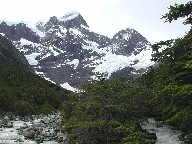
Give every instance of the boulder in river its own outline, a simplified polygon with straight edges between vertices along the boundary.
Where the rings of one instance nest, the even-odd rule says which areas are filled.
[[[30,130],[31,131],[27,131],[24,133],[24,137],[31,139],[34,139],[35,133],[34,131]]]

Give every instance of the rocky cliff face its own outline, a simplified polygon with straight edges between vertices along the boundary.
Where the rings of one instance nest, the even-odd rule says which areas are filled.
[[[127,28],[126,30],[122,30],[115,34],[113,38],[111,39],[107,37],[96,33],[90,30],[88,25],[81,15],[78,13],[69,13],[61,18],[53,17],[46,21],[38,22],[35,26],[31,26],[25,23],[10,24],[6,22],[0,23],[0,33],[12,41],[18,50],[23,53],[29,62],[33,67],[37,74],[62,86],[71,86],[79,88],[80,85],[90,79],[94,78],[94,73],[98,72],[105,73],[106,77],[125,75],[139,75],[145,71],[149,66],[153,64],[150,60],[152,51],[149,47],[150,43],[138,32],[132,29]]]
[[[147,47],[146,47],[149,43],[146,38],[143,37],[140,33],[133,29],[127,28],[126,30],[122,30],[115,34],[112,39],[112,45],[109,46],[112,47],[117,48],[113,51],[117,54],[126,55],[130,55],[132,52],[135,55],[139,54],[142,50],[146,50]]]
[[[40,37],[28,27],[27,26],[27,25],[23,23],[19,23],[15,25],[13,24],[14,25],[9,25],[5,22],[3,21],[0,25],[0,32],[6,35],[6,37],[13,41],[18,41],[22,38],[24,37],[30,41],[38,43],[40,39]]]

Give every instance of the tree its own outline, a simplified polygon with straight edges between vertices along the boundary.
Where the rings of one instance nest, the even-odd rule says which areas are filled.
[[[154,84],[151,89],[153,90],[155,94],[152,102],[155,107],[154,113],[160,113],[166,122],[176,125],[184,131],[191,132],[192,119],[191,117],[192,109],[191,105],[192,105],[192,50],[192,32],[191,28],[187,34],[183,37],[178,39],[174,39],[160,42],[153,45],[152,47],[155,52],[153,59],[154,61],[159,62],[160,66],[154,71],[155,80]],[[170,6],[169,12],[162,17],[167,22],[171,22],[180,18],[185,18],[184,24],[192,25],[192,3],[191,1],[185,4],[175,4],[174,6]]]
[[[132,81],[126,78],[118,78],[120,79],[112,80],[100,79],[100,81],[95,81],[89,83],[83,87],[85,91],[81,93],[77,96],[75,94],[71,101],[67,101],[63,104],[62,113],[62,122],[64,126],[65,124],[64,130],[67,135],[70,139],[70,142],[73,143],[77,142],[87,144],[91,143],[108,144],[112,143],[116,144],[121,143],[130,143],[147,144],[151,144],[155,142],[155,140],[151,140],[146,137],[146,132],[142,131],[139,124],[144,115],[146,111],[145,102],[143,99],[144,92],[146,89],[142,89],[137,82],[133,84]]]
[[[187,2],[189,3],[183,4],[175,4],[174,6],[170,6],[169,8],[169,12],[165,14],[162,18],[166,20],[166,22],[170,22],[170,23],[174,20],[176,20],[181,17],[185,18],[186,16],[186,21],[185,19],[184,24],[190,24],[191,26],[192,22],[192,1]]]

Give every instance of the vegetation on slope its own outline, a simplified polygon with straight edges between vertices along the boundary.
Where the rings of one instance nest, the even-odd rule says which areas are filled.
[[[18,70],[15,70],[11,71],[0,71],[0,100],[1,98],[0,105],[0,109],[4,111],[10,111],[20,115],[25,115],[43,113],[51,113],[51,112],[59,109],[61,104],[66,98],[70,93],[70,92],[60,87],[33,74],[32,73]]]
[[[10,42],[1,36],[0,37],[0,110],[5,111],[14,112],[15,114],[24,115],[43,113],[50,113],[55,110],[59,109],[61,104],[70,93],[70,92],[59,87],[52,83],[47,81],[32,73],[32,71],[27,61],[23,55],[18,51],[16,49]]]
[[[85,92],[83,92],[78,95],[74,95],[73,98],[69,101],[64,102],[62,109],[63,120],[64,130],[69,138],[71,143],[79,142],[88,144],[93,143],[107,144],[108,143],[130,143],[147,144],[156,142],[146,133],[147,132],[142,130],[139,124],[144,117],[148,116],[149,110],[147,106],[147,96],[150,100],[150,95],[140,84],[129,79],[123,78],[119,78],[119,79],[112,81],[102,79],[101,81],[89,83],[83,86]]]

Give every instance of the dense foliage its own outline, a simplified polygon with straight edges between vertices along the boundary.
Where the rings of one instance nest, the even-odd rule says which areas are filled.
[[[11,71],[0,71],[0,86],[1,84],[0,91],[0,110],[6,111],[10,111],[20,115],[25,115],[43,113],[50,113],[55,110],[60,108],[61,104],[70,93],[69,91],[63,89],[48,81],[44,80],[44,79],[29,72],[27,72],[20,70],[15,70]]]
[[[62,110],[63,119],[64,131],[70,139],[70,142],[73,143],[78,142],[87,144],[94,143],[106,144],[117,143],[117,144],[121,143],[134,144],[132,143],[141,144],[145,144],[154,143],[155,140],[151,139],[147,132],[142,130],[139,124],[145,116],[148,116],[149,110],[147,104],[147,98],[151,95],[145,90],[147,89],[143,87],[138,83],[126,78],[120,78],[114,81],[110,81],[103,79],[101,81],[89,83],[83,86],[85,91],[77,95],[74,95],[72,101],[66,101],[63,105]]]
[[[162,62],[158,68],[152,69],[146,74],[142,77],[145,84],[148,84],[149,89],[154,92],[154,96],[151,103],[154,105],[153,109],[153,113],[159,114],[168,122],[177,126],[182,129],[186,131],[191,131],[192,127],[192,116],[191,118],[192,110],[192,37],[191,32],[184,37],[178,40],[170,47],[164,50],[160,53],[158,53],[154,59],[158,60]],[[155,49],[157,45],[154,45]],[[150,83],[147,82],[150,81]]]
[[[144,82],[150,81],[149,88],[154,93],[154,97],[152,103],[154,106],[154,113],[161,115],[166,122],[173,124],[177,126],[184,131],[188,132],[192,132],[192,34],[191,29],[184,37],[179,39],[173,40],[169,40],[164,42],[160,42],[152,46],[154,51],[156,51],[153,60],[160,63],[160,65],[157,69],[153,69],[143,76]],[[191,1],[186,4],[180,4],[182,5],[175,4],[175,6],[171,6],[169,13],[164,16],[165,19],[170,22],[179,18],[180,17],[186,17],[184,24],[192,24],[191,17],[192,19],[192,3]]]
[[[175,4],[174,6],[170,6],[169,9],[169,13],[166,13],[162,18],[166,19],[166,22],[172,22],[174,20],[178,20],[176,19],[183,17],[181,18],[186,18],[186,21],[185,19],[184,24],[190,24],[191,26],[192,22],[192,1],[187,2],[189,3],[183,4]]]

